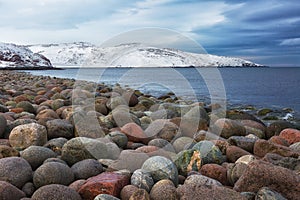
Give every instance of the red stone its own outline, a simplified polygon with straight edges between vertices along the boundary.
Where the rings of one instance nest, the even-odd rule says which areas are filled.
[[[300,189],[300,176],[295,173],[294,171],[259,160],[255,160],[249,164],[247,169],[235,184],[233,189],[239,192],[257,192],[263,187],[267,187],[280,193],[287,199],[299,199]]]
[[[128,123],[122,127],[121,130],[127,136],[129,141],[136,142],[142,142],[146,144],[149,140],[149,139],[140,126],[134,123]]]
[[[22,95],[15,97],[15,99],[14,99],[16,103],[18,103],[22,101],[29,101],[29,100],[25,95]]]
[[[283,146],[287,146],[288,147],[289,146],[289,142],[285,139],[279,136],[273,136],[268,140],[271,142],[275,144],[282,145]]]
[[[300,131],[296,129],[288,128],[283,130],[282,130],[279,135],[281,137],[285,139],[290,143],[288,144],[293,144],[299,142],[300,142]]]
[[[227,180],[227,169],[225,167],[215,164],[206,164],[202,166],[200,171],[202,175],[212,178],[216,180],[217,180],[224,185],[228,185],[229,184]]]
[[[244,150],[243,149],[236,146],[229,146],[226,151],[226,155],[227,159],[231,162],[234,162],[241,157],[245,155],[251,155],[250,153]]]
[[[93,200],[97,195],[102,194],[107,194],[112,195],[118,198],[123,187],[129,184],[129,177],[125,175],[114,173],[109,172],[105,172],[101,174],[90,178],[81,186],[78,192],[84,200]]]
[[[260,157],[264,157],[267,153],[275,153],[285,157],[293,157],[297,158],[300,154],[299,152],[296,152],[287,147],[280,145],[272,143],[272,142],[260,139],[256,141],[254,145],[254,151],[253,149],[254,154]]]
[[[25,110],[22,108],[13,108],[9,110],[11,111],[9,112],[20,113],[21,113]]]

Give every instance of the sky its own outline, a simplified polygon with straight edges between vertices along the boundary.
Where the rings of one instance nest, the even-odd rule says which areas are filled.
[[[156,28],[170,30],[180,34],[201,45],[207,53],[219,55],[239,57],[261,64],[271,66],[300,66],[300,0],[294,0],[187,0],[109,0],[8,0],[0,0],[0,42],[6,42],[20,44],[40,44],[84,41],[99,45],[124,32],[148,28]],[[169,40],[164,36],[156,35],[156,39],[163,44],[170,45],[173,40]],[[193,51],[187,48],[182,44],[182,50]]]

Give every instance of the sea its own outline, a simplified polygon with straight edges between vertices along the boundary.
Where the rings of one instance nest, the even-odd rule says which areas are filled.
[[[113,85],[117,84],[139,90],[145,93],[158,97],[168,93],[172,93],[184,99],[203,101],[207,103],[214,103],[221,99],[226,100],[226,103],[231,106],[237,106],[241,105],[248,106],[253,106],[259,108],[266,108],[277,109],[290,108],[298,115],[300,112],[300,68],[294,67],[247,68],[195,68],[191,67],[185,68],[108,68],[85,68],[66,68],[62,70],[23,70],[34,75],[41,75],[62,78],[66,78],[91,81]]]

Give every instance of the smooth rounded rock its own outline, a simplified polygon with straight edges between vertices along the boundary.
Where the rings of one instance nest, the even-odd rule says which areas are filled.
[[[56,119],[52,120],[50,120],[46,122],[46,125],[48,133],[48,139],[63,137],[69,139],[74,137],[74,130],[73,125],[66,120]]]
[[[36,188],[39,188],[43,186],[51,184],[55,184],[68,185],[74,181],[74,175],[71,169],[66,165],[61,163],[55,162],[47,162],[39,167],[34,173],[33,178],[33,182]]]
[[[153,179],[150,173],[147,171],[141,169],[137,169],[139,170],[134,171],[131,177],[131,184],[139,188],[145,189],[148,192],[150,192],[152,187],[153,187],[154,183]]]
[[[33,183],[32,182],[28,182],[22,187],[22,191],[26,194],[27,197],[32,196],[36,189]]]
[[[152,188],[150,194],[150,198],[153,200],[167,200],[165,199],[172,200],[176,200],[178,199],[176,191],[176,187],[174,186],[173,182],[167,179],[165,179],[157,182]]]
[[[166,179],[170,179],[176,186],[178,183],[178,171],[176,165],[170,160],[164,157],[160,156],[153,156],[155,157],[151,157],[144,162],[141,169],[142,169],[149,172],[151,175],[154,181],[154,182],[158,182],[159,180]]]
[[[150,138],[159,138],[167,140],[169,142],[171,142],[179,132],[179,127],[175,124],[171,122],[167,121],[169,120],[158,119],[151,123],[145,131],[145,134]]]
[[[20,156],[26,160],[31,166],[33,170],[34,170],[40,166],[45,160],[49,158],[53,158],[57,156],[55,152],[52,151],[52,150],[45,147],[37,146],[30,146],[20,153]]]
[[[127,144],[128,140],[127,136],[123,133],[118,131],[113,131],[115,132],[112,132],[108,134],[109,138],[121,148],[125,148]]]
[[[130,198],[135,192],[139,190],[139,188],[133,185],[126,185],[126,186],[122,188],[120,195],[121,199],[124,200],[129,200]]]
[[[19,102],[16,106],[18,108],[22,108],[25,112],[34,113],[35,113],[35,110],[31,103],[27,101],[21,101],[23,102]]]
[[[58,199],[65,200],[82,200],[82,199],[78,193],[74,190],[66,186],[58,184],[51,184],[42,187],[35,191],[31,199],[34,200],[60,200]]]
[[[211,129],[212,132],[226,139],[232,136],[245,136],[246,134],[246,130],[242,124],[237,121],[229,119],[223,118],[222,119],[218,119],[214,124]]]
[[[193,139],[189,137],[180,137],[178,138],[172,143],[174,148],[177,153],[178,153],[183,150],[187,148],[185,147],[191,146],[192,142],[193,144]]]
[[[12,130],[9,136],[9,141],[12,147],[22,150],[30,146],[34,145],[39,146],[43,146],[47,141],[47,131],[45,127],[36,123],[31,123],[29,124],[19,125]]]
[[[300,130],[288,128],[289,129],[285,129],[280,132],[279,136],[285,139],[289,142],[290,145],[295,143],[300,142]]]
[[[25,183],[31,180],[32,178],[32,169],[30,165],[25,159],[17,157],[7,157],[9,158],[4,158],[0,159],[0,180],[3,180],[8,182],[12,184],[21,189]]]
[[[43,146],[48,148],[50,149],[56,153],[57,155],[61,155],[63,145],[68,141],[66,138],[59,137],[61,138],[55,138],[48,141],[47,140],[46,144]]]
[[[97,195],[94,199],[95,200],[120,200],[120,199],[115,197],[111,195],[105,194],[101,194]]]
[[[0,116],[0,138],[2,138],[5,131],[5,129],[7,125],[7,121],[5,117],[1,115]]]
[[[184,150],[180,152],[175,156],[174,161],[175,164],[178,170],[178,173],[181,175],[186,176],[189,172],[194,171],[200,171],[201,165],[202,167],[202,161],[201,154],[198,150],[192,149],[188,149],[190,150]]]
[[[72,139],[65,143],[62,149],[62,159],[68,163],[69,165],[73,165],[75,163],[85,159],[103,159],[108,158],[108,154],[106,145],[104,143],[94,139],[82,137],[77,137]]]
[[[270,200],[288,200],[279,193],[275,191],[268,188],[269,187],[264,187],[260,189],[257,193],[255,197],[255,200],[267,200],[265,199]]]
[[[138,189],[137,191],[132,194],[129,200],[150,200],[150,197],[147,191],[143,189]]]
[[[227,176],[227,172],[226,168],[223,167],[219,165],[215,164],[207,164],[202,166],[200,171],[202,175],[209,177],[218,181],[224,185],[228,185]]]
[[[79,179],[86,179],[99,174],[103,172],[103,168],[101,164],[97,160],[91,159],[85,159],[87,160],[83,160],[76,163],[71,167],[71,169],[73,172],[76,180]]]
[[[19,189],[15,186],[5,181],[0,181],[0,199],[5,200],[19,200],[24,197],[26,197],[26,195],[23,191]]]

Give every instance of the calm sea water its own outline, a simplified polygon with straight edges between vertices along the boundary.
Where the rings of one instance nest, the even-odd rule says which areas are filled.
[[[135,89],[139,89],[143,92],[157,96],[162,95],[170,91],[179,96],[190,99],[196,99],[209,102],[213,99],[218,99],[226,98],[227,102],[232,105],[252,105],[258,107],[285,108],[290,107],[298,113],[300,112],[300,68],[283,68],[215,68],[211,69],[195,68],[129,68],[83,69],[73,68],[62,70],[34,71],[26,71],[36,75],[44,75],[63,78],[71,78],[98,82],[102,82],[112,85],[116,83],[123,85],[127,85]]]

